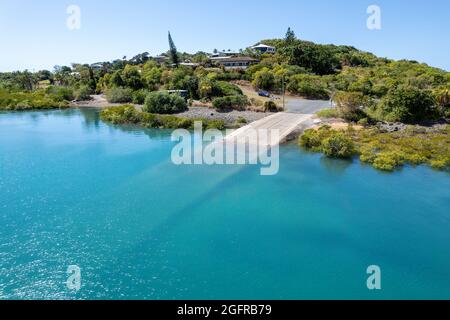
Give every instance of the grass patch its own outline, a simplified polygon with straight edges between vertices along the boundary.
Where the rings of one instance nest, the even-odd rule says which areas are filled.
[[[340,114],[337,108],[331,108],[327,109],[324,109],[317,112],[316,115],[321,118],[340,118]]]

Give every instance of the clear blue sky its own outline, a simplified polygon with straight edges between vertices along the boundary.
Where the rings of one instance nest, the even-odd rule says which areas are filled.
[[[168,50],[167,31],[171,31],[179,51],[193,52],[244,48],[266,38],[283,37],[288,27],[292,27],[299,38],[321,43],[347,44],[383,56],[395,59],[412,59],[450,70],[450,1],[446,0],[234,0],[223,1],[199,0],[184,1],[170,0],[0,0],[0,71],[52,69],[54,65],[67,65],[73,62],[88,63],[115,59],[147,51],[153,55]],[[380,6],[382,14],[382,29],[374,31],[366,29],[367,7],[373,4]],[[81,30],[71,31],[66,26],[67,15],[66,10],[70,4],[77,4],[81,10]]]

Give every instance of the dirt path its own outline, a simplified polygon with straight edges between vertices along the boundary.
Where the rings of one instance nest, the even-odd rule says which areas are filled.
[[[104,95],[91,95],[91,100],[85,101],[80,101],[72,102],[70,103],[70,107],[79,108],[105,108],[113,106],[119,106],[124,104],[122,103],[109,103],[106,99]],[[136,108],[140,110],[142,109],[142,105],[135,105]]]

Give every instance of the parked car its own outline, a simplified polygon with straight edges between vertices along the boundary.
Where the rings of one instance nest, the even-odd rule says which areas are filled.
[[[268,91],[260,90],[258,93],[259,96],[264,97],[270,98],[271,95]]]

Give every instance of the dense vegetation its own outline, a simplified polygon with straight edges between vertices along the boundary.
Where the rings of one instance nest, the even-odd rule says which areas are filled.
[[[357,121],[365,118],[369,121],[397,121],[410,123],[450,116],[450,73],[430,66],[413,61],[395,61],[377,57],[371,53],[363,52],[349,46],[321,45],[297,39],[290,29],[285,39],[267,40],[262,42],[277,47],[277,55],[262,55],[260,63],[249,68],[246,73],[246,77],[253,81],[253,85],[258,88],[277,91],[283,89],[283,83],[288,92],[309,98],[320,99],[333,99],[341,108],[340,113],[348,120]]]
[[[3,95],[21,93],[25,94],[37,92],[49,87],[56,88],[60,91],[68,91],[66,102],[73,100],[87,100],[92,93],[104,93],[110,103],[128,103],[143,104],[150,93],[155,91],[170,90],[188,90],[188,99],[201,100],[205,102],[212,101],[218,97],[231,96],[238,96],[243,97],[242,91],[228,80],[240,79],[241,74],[225,71],[219,68],[210,68],[206,65],[196,68],[181,66],[175,67],[167,57],[167,62],[161,63],[149,58],[147,52],[129,60],[123,59],[110,62],[106,62],[89,65],[74,64],[70,67],[64,66],[56,66],[53,72],[47,71],[41,71],[34,73],[26,71],[22,72],[0,73],[0,89]],[[200,62],[207,62],[207,55],[203,53],[192,55],[178,53],[180,60],[185,59]],[[12,109],[10,100],[7,105],[1,100],[1,107]],[[47,100],[49,108],[54,107],[55,104]],[[53,96],[46,93],[51,101]],[[37,103],[36,108],[40,108],[41,103]],[[4,102],[8,98],[4,97]],[[30,98],[24,100],[34,100]],[[32,103],[30,107],[35,107]]]
[[[180,113],[188,109],[186,101],[180,96],[176,94],[171,94],[164,92],[153,92],[147,95],[145,100],[145,104],[143,110],[150,113],[163,114],[173,114]]]
[[[242,101],[245,97],[239,87],[229,82],[222,80],[227,78],[225,71],[220,69],[199,67],[194,69],[190,67],[182,66],[175,68],[165,65],[159,65],[155,61],[151,60],[140,66],[127,65],[122,71],[118,70],[111,74],[107,73],[99,79],[96,89],[98,93],[105,92],[109,102],[143,104],[144,101],[153,99],[156,96],[150,92],[165,90],[187,90],[189,100],[200,100],[204,102],[213,101],[218,98],[227,97],[233,97],[234,100]],[[176,107],[180,112],[185,109]],[[160,99],[164,96],[159,95]]]
[[[350,46],[322,45],[298,39],[293,31],[289,29],[284,39],[263,40],[263,43],[276,47],[276,54],[259,54],[251,50],[241,50],[241,54],[257,58],[260,62],[245,70],[226,70],[215,65],[204,52],[190,54],[178,52],[170,33],[169,38],[170,50],[158,59],[151,58],[148,53],[143,53],[129,59],[125,57],[114,61],[91,64],[74,64],[70,67],[58,66],[52,71],[0,73],[0,87],[4,94],[22,92],[30,93],[51,86],[70,91],[66,98],[81,100],[87,99],[91,93],[104,93],[110,102],[143,104],[151,92],[165,90],[187,90],[189,99],[212,103],[220,109],[234,108],[241,109],[246,106],[241,89],[229,81],[240,80],[250,81],[255,88],[278,92],[284,89],[293,94],[316,99],[334,99],[339,105],[341,114],[350,121],[399,121],[411,123],[450,116],[450,73],[415,61],[395,61],[373,55]],[[183,61],[198,63],[197,67],[183,66]],[[46,97],[53,101],[52,94],[45,93]],[[27,103],[34,108],[31,97]],[[15,104],[8,100],[9,109]],[[6,108],[4,101],[0,107]],[[41,106],[42,100],[35,106]]]
[[[225,130],[225,122],[218,120],[195,119],[191,119],[173,116],[174,115],[162,115],[139,111],[132,105],[123,105],[121,106],[112,107],[103,109],[100,115],[102,120],[114,124],[128,124],[137,125],[148,128],[167,129],[192,129],[195,121],[201,121],[205,129],[214,129]]]
[[[409,126],[405,131],[390,133],[383,132],[376,128],[372,128],[368,130],[355,130],[350,126],[348,130],[344,131],[334,130],[329,126],[322,126],[321,128],[308,130],[301,136],[299,142],[301,146],[316,152],[323,152],[327,157],[342,158],[348,158],[358,155],[362,162],[370,164],[377,169],[387,171],[391,171],[406,164],[414,165],[427,164],[437,169],[448,170],[450,167],[450,125],[446,125],[445,128],[428,131],[422,127]]]
[[[52,90],[42,90],[31,92],[11,92],[4,90],[0,89],[0,110],[9,110],[16,111],[33,110],[46,109],[61,108],[65,108],[68,106],[68,102],[65,98],[64,95],[60,95],[60,92],[52,92]]]
[[[246,97],[242,95],[239,96],[237,95],[233,96],[227,96],[215,99],[213,103],[214,108],[215,108],[220,111],[222,111],[230,109],[240,110],[244,110],[247,105],[248,105],[248,101]]]

